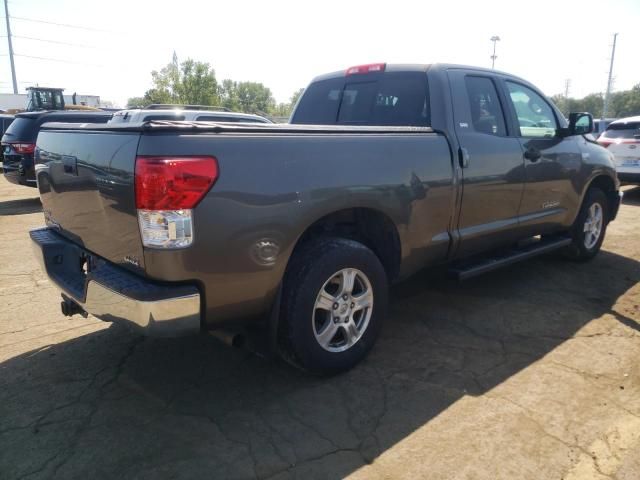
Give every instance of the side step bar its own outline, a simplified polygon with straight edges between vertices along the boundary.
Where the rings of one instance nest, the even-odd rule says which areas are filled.
[[[479,259],[470,263],[458,265],[448,271],[457,278],[460,282],[471,278],[500,268],[524,260],[556,250],[569,245],[572,241],[571,238],[562,236],[543,239],[529,243],[523,247],[510,250],[494,257],[484,258]]]

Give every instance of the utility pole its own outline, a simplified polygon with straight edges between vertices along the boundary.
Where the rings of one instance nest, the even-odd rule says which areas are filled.
[[[494,69],[495,63],[496,57],[497,59],[496,52],[496,45],[497,41],[501,41],[499,36],[492,36],[489,40],[493,42],[493,53],[490,57],[492,60],[492,67],[490,68]]]
[[[616,44],[618,33],[615,33],[613,37],[612,54],[611,52],[610,67],[608,77],[607,88],[604,100],[602,115],[603,122],[606,116],[607,116],[612,86],[612,77]]]
[[[15,68],[14,59],[13,49],[12,44],[12,37],[10,27],[10,19],[8,9],[8,0],[4,0],[5,14],[7,35],[8,43],[8,47],[11,69],[12,75],[13,89],[13,93],[17,95],[18,91]]]
[[[564,108],[566,111],[567,116],[568,114],[570,109],[569,108],[569,92],[571,83],[571,79],[566,79],[565,81],[564,102]]]

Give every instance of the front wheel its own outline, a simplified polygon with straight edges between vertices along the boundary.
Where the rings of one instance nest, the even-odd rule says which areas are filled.
[[[571,231],[572,243],[567,250],[568,257],[578,260],[585,261],[594,257],[599,251],[604,239],[609,218],[608,199],[604,192],[598,188],[593,187],[588,190],[578,215]]]
[[[279,334],[280,354],[289,362],[310,372],[318,374],[333,374],[351,368],[366,356],[377,338],[388,302],[388,287],[386,274],[378,257],[367,247],[356,241],[339,238],[324,238],[305,245],[295,252],[285,275],[281,311]]]

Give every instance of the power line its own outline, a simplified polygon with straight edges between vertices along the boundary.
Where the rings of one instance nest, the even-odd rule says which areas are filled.
[[[14,52],[14,56],[33,59],[49,61],[71,64],[81,65],[86,66],[101,67],[104,65],[92,64],[84,62],[79,62],[61,59],[46,57],[27,55],[15,53]]]
[[[79,44],[75,43],[65,42],[55,40],[45,39],[33,37],[17,35],[11,35],[15,38],[37,41],[49,43],[80,47],[85,48],[99,48],[99,47],[91,45]]]
[[[105,29],[101,29],[71,24],[61,23],[36,19],[29,18],[16,16],[11,16],[12,19],[30,22],[46,24],[58,26],[68,28],[73,28],[87,30],[91,31],[106,32],[113,33],[110,31]]]

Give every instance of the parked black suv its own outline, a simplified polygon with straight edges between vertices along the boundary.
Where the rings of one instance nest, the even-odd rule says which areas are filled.
[[[51,122],[80,123],[107,123],[112,117],[112,112],[49,111],[51,112],[28,112],[17,114],[12,122],[2,136],[1,142],[3,157],[3,169],[5,178],[12,183],[36,187],[36,182],[33,157],[36,141],[40,128],[44,123]]]
[[[14,115],[0,113],[0,139],[5,132],[14,120]],[[3,159],[3,149],[0,149],[0,161],[4,160]]]

